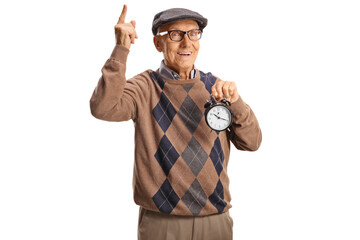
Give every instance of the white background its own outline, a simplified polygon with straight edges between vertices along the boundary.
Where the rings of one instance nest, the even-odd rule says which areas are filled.
[[[136,20],[139,38],[129,51],[127,74],[129,78],[145,70],[158,68],[163,56],[154,49],[152,41],[151,24],[155,13],[171,7],[185,7],[199,12],[210,20],[204,32],[196,67],[205,72],[211,72],[225,80],[235,81],[242,97],[254,110],[263,131],[263,144],[257,152],[242,152],[232,148],[229,166],[230,186],[233,208],[229,211],[234,220],[234,239],[247,240],[360,239],[360,190],[359,117],[360,43],[360,9],[357,1],[344,0],[332,1],[319,0],[277,1],[258,0],[236,1],[128,1],[127,21]],[[0,68],[1,72],[0,105],[1,118],[0,133],[0,240],[19,239],[87,239],[136,239],[138,208],[133,201],[132,190],[134,131],[132,122],[112,123],[95,119],[90,115],[89,100],[101,74],[101,69],[115,45],[114,28],[124,3],[120,1],[2,1],[0,5]]]

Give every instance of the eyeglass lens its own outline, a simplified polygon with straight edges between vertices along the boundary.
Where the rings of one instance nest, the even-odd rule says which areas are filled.
[[[184,38],[185,32],[175,30],[170,33],[170,36],[171,40],[176,41],[180,41]],[[194,29],[196,30],[191,30],[187,32],[189,39],[195,41],[200,39],[201,37],[201,32],[202,31]]]

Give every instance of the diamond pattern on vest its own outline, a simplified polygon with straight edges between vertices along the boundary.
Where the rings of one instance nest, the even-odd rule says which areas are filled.
[[[221,213],[227,204],[223,199],[224,199],[224,191],[223,186],[220,180],[219,180],[215,189],[212,195],[209,196],[209,199],[212,204],[216,207],[219,213]]]
[[[191,89],[193,87],[194,83],[190,84],[184,84],[183,86],[184,90],[188,93]]]
[[[208,157],[207,153],[205,152],[197,140],[193,137],[192,138],[188,144],[188,145],[184,151],[181,156],[187,164],[196,177],[197,176],[203,167]]]
[[[171,103],[164,93],[162,91],[159,103],[156,105],[152,112],[157,122],[164,132],[166,132],[166,131],[170,125],[176,113],[176,111]]]
[[[151,72],[150,75],[157,83],[160,87],[162,89],[164,89],[165,81],[155,72]]]
[[[198,108],[196,104],[189,95],[187,95],[181,106],[181,107],[178,113],[183,121],[185,125],[191,133],[194,133],[197,127],[203,116],[203,115],[202,111]]]
[[[215,141],[212,149],[209,156],[212,161],[219,176],[220,176],[221,172],[223,169],[224,154],[222,149],[219,137],[217,137]]]
[[[166,179],[158,191],[153,197],[153,201],[157,207],[161,212],[168,213],[168,214],[172,212],[172,211],[176,206],[180,199],[177,194],[176,194],[169,181]]]
[[[195,83],[189,84],[181,85],[185,91],[181,98],[175,98],[170,92],[182,90],[181,88],[171,89],[157,72],[151,72],[151,76],[162,90],[159,101],[152,110],[152,114],[164,134],[160,141],[156,153],[153,155],[159,164],[159,170],[164,172],[166,178],[152,198],[153,201],[160,212],[169,214],[178,210],[177,207],[187,207],[193,216],[199,215],[205,206],[207,210],[212,204],[220,213],[226,205],[223,186],[220,180],[220,175],[223,168],[224,155],[218,133],[210,152],[205,151],[196,137],[207,135],[207,133],[200,133],[196,131],[203,117],[203,113],[204,109],[200,109],[189,94]],[[176,178],[171,177],[170,172],[175,163],[189,168],[188,174],[194,174],[195,180],[186,184],[192,184],[184,186],[185,181],[181,172],[177,173]],[[207,91],[211,94],[211,88],[217,79],[209,73],[207,74],[200,72],[201,81],[203,82]],[[216,172],[219,177],[217,184],[211,195],[208,195],[212,190],[208,188],[210,182],[214,183],[212,179],[216,176]],[[211,164],[215,168],[210,170],[214,173],[211,175],[208,168]],[[165,133],[170,127],[172,134]],[[196,97],[197,101],[202,101],[203,96],[200,98]],[[199,96],[191,92],[193,97]],[[176,124],[172,125],[174,117]],[[181,146],[177,145],[180,140]],[[203,189],[207,189],[207,194]],[[182,200],[182,204],[177,203]],[[201,182],[197,179],[198,175]]]
[[[195,216],[199,214],[202,209],[205,205],[207,200],[207,197],[200,184],[198,180],[196,178],[193,183],[191,185],[188,190],[183,196],[181,199],[185,204],[191,212]]]
[[[215,84],[216,80],[216,76],[215,78],[210,72],[206,74],[201,71],[200,70],[201,81],[203,81],[205,85],[205,87],[210,94],[211,94],[211,87]]]
[[[155,157],[158,162],[164,171],[166,175],[167,177],[172,167],[175,163],[176,161],[179,157],[179,155],[171,143],[166,136],[167,135],[164,135],[161,140],[159,144],[159,147],[156,153],[155,152]]]

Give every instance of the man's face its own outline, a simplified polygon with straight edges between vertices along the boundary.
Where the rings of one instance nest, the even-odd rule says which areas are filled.
[[[159,52],[163,52],[165,64],[171,69],[177,71],[178,73],[185,72],[190,72],[193,68],[200,46],[199,41],[194,41],[190,40],[186,33],[182,41],[177,42],[171,40],[168,34],[162,36],[154,36],[154,42],[155,46]],[[168,31],[175,30],[187,31],[199,28],[197,22],[189,19],[185,19],[172,23],[164,25],[159,27],[158,32]],[[191,54],[185,54],[189,52]]]

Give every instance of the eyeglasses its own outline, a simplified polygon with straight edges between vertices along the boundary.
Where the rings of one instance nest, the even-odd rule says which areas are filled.
[[[199,40],[201,38],[202,34],[202,30],[198,29],[195,29],[187,31],[176,30],[166,31],[158,33],[158,35],[163,36],[167,33],[172,41],[182,41],[185,35],[186,34],[187,34],[190,40],[195,41]]]

